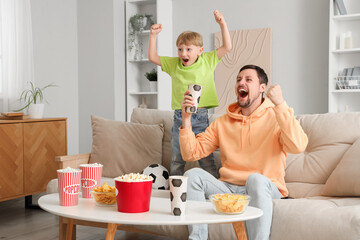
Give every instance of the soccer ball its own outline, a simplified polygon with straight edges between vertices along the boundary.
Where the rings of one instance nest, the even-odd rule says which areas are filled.
[[[165,190],[169,189],[169,173],[167,169],[163,166],[159,164],[151,164],[143,170],[143,174],[153,177],[153,180],[152,189],[158,189]]]

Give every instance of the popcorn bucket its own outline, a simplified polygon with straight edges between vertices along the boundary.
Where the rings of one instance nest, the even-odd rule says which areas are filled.
[[[135,182],[131,182],[119,181],[115,179],[115,186],[117,190],[117,206],[119,212],[130,213],[138,213],[145,212],[149,211],[150,202],[152,187],[152,180]]]
[[[103,165],[99,164],[82,164],[81,163],[80,168],[82,170],[81,179],[81,183],[82,197],[85,198],[91,198],[91,190],[94,188],[99,186],[101,181],[102,169]]]
[[[78,205],[78,200],[79,196],[80,186],[81,170],[76,170],[69,172],[61,170],[57,170],[58,178],[59,200],[61,206],[74,206]]]

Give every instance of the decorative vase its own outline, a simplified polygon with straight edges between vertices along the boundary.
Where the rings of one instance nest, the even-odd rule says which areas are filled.
[[[140,107],[138,108],[147,108],[147,106],[145,100],[145,96],[142,96],[142,104],[138,106]]]
[[[44,104],[31,104],[29,107],[28,111],[29,115],[29,117],[35,119],[39,119],[43,117],[44,108]]]
[[[136,30],[134,31],[140,31],[140,32],[144,30],[144,28],[147,24],[147,18],[145,16],[141,16],[135,20],[133,28]]]
[[[157,92],[157,81],[149,81],[150,91],[151,92]]]

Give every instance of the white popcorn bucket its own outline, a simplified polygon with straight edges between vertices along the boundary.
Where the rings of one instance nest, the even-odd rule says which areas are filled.
[[[187,181],[188,177],[184,176],[169,176],[170,190],[171,210],[171,214],[177,216],[181,216],[185,214],[186,208],[187,187]]]
[[[59,200],[61,206],[74,206],[78,205],[78,200],[79,196],[80,186],[81,170],[75,170],[70,172],[70,171],[57,170],[58,178]]]
[[[82,197],[85,198],[91,198],[91,190],[96,187],[100,186],[100,184],[102,173],[102,169],[103,165],[99,164],[82,164],[81,163],[80,168],[82,171],[81,177],[81,181]]]

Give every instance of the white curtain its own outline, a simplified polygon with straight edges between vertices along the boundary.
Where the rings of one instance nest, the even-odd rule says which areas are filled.
[[[2,47],[2,78],[3,100],[2,112],[8,112],[20,108],[20,104],[19,99],[22,91],[27,85],[26,83],[31,81],[34,82],[33,46],[32,35],[31,13],[30,0],[0,0],[1,16],[1,27]]]

